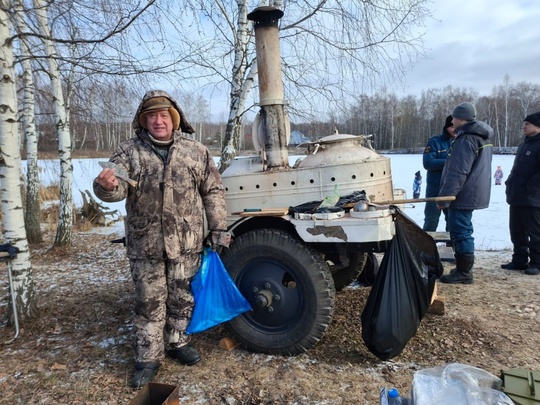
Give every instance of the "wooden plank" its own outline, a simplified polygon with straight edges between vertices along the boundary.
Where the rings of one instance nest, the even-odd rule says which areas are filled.
[[[287,208],[271,208],[269,209],[262,209],[259,211],[251,211],[233,212],[232,215],[237,215],[242,217],[269,216],[284,216],[288,214],[289,209]]]
[[[455,196],[448,196],[446,197],[431,197],[411,199],[407,199],[389,200],[370,202],[371,204],[376,205],[383,205],[381,206],[392,205],[412,203],[427,202],[451,201],[455,200]],[[358,202],[347,203],[347,204],[343,205],[343,208],[353,208]]]
[[[401,204],[411,203],[424,202],[446,202],[455,200],[454,196],[444,196],[439,197],[432,197],[407,199],[395,200],[388,200],[376,202],[372,204],[381,205],[387,205],[394,204],[392,205]]]
[[[435,241],[436,242],[447,242],[451,241],[449,232],[427,232]]]
[[[453,249],[452,247],[444,246],[438,246],[438,251],[441,261],[455,262],[455,258]]]
[[[223,349],[224,350],[230,351],[234,349],[240,345],[241,344],[234,339],[230,337],[223,337],[219,342],[219,347]]]
[[[430,305],[428,308],[427,312],[431,314],[438,315],[444,315],[445,313],[445,298],[443,295],[439,295],[438,292],[438,283],[436,282],[434,286],[434,290],[431,298]]]

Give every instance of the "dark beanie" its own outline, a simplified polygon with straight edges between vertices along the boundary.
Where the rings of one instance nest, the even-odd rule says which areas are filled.
[[[538,127],[540,127],[540,112],[536,112],[525,117],[524,122],[528,122]]]
[[[453,117],[459,119],[467,121],[472,121],[474,120],[476,116],[476,112],[475,108],[471,103],[465,102],[464,102],[455,107],[452,114]]]
[[[448,115],[446,118],[444,127],[445,129],[449,127],[453,126],[453,125],[452,121],[453,117],[452,115]]]

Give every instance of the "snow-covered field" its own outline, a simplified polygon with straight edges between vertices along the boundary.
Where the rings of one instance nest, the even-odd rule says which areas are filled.
[[[511,244],[508,229],[508,207],[505,201],[505,185],[497,186],[492,185],[490,208],[475,211],[473,215],[473,222],[475,229],[474,235],[477,249],[482,250],[495,250],[511,248]],[[424,197],[426,173],[422,165],[422,155],[385,155],[390,158],[393,182],[394,188],[405,188],[408,198],[412,198],[412,186],[415,172],[421,170],[423,181],[421,197]],[[81,191],[88,190],[92,193],[92,180],[101,170],[98,162],[105,159],[74,159],[73,190],[75,203],[78,207],[82,204]],[[58,160],[41,160],[40,165],[41,171],[40,176],[43,184],[58,183],[60,168]],[[494,155],[492,165],[492,173],[500,164],[505,175],[503,183],[510,171],[514,159],[514,155]],[[424,203],[407,204],[404,212],[421,226],[423,222]],[[125,213],[124,202],[105,204],[112,209],[117,209],[121,214]],[[123,223],[119,222],[107,231],[123,233]],[[444,220],[441,215],[438,231],[444,231]],[[295,162],[298,156],[290,155],[291,165]]]

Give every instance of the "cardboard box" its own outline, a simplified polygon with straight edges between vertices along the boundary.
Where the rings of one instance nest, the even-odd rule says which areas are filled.
[[[132,400],[128,405],[179,405],[179,386],[151,382],[144,385],[143,387]]]

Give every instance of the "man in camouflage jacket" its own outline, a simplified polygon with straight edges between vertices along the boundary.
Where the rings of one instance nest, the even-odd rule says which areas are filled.
[[[93,188],[96,196],[106,202],[126,201],[126,247],[136,294],[134,311],[135,347],[135,374],[129,385],[135,388],[141,387],[155,377],[165,354],[185,365],[193,365],[201,359],[198,351],[191,345],[185,331],[190,320],[194,303],[190,284],[199,267],[205,232],[204,228],[205,216],[210,233],[206,239],[214,249],[229,245],[230,236],[226,231],[226,207],[221,179],[212,157],[204,145],[181,134],[194,132],[177,102],[165,91],[153,90],[144,95],[133,120],[134,137],[118,146],[110,159],[109,167],[103,169],[94,181]]]

